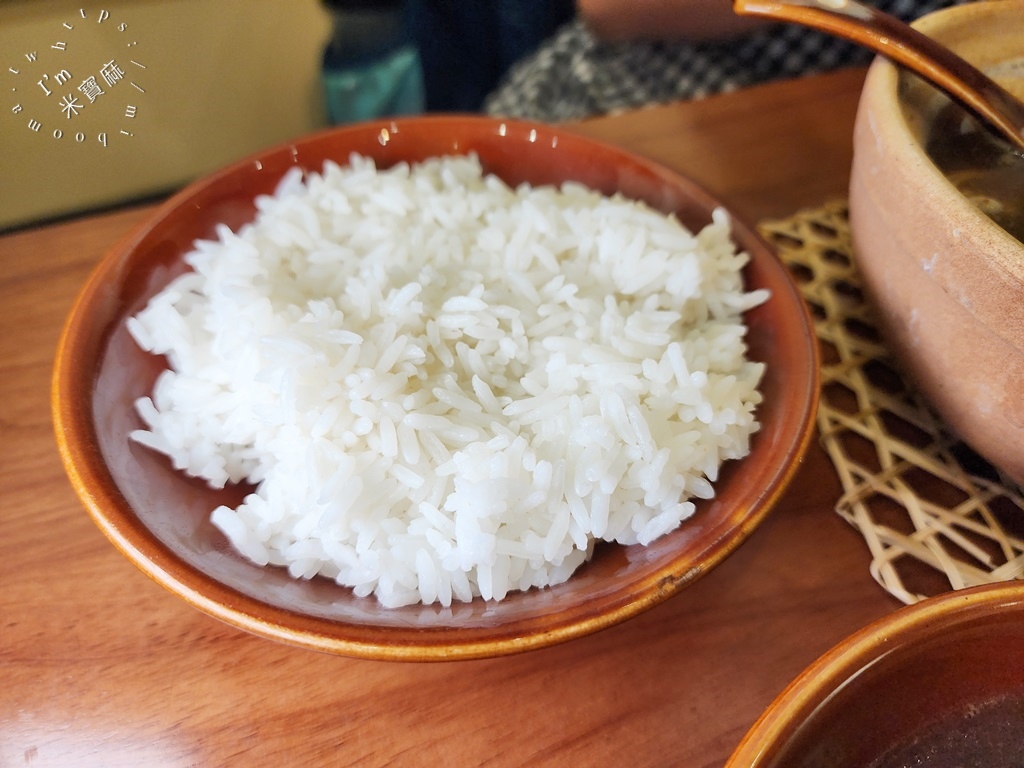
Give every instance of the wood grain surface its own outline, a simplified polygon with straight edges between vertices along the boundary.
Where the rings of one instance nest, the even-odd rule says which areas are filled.
[[[790,490],[762,526],[722,565],[671,600],[622,625],[561,646],[498,660],[425,664],[374,663],[299,650],[244,634],[193,609],[146,578],[108,543],[79,504],[61,468],[49,415],[49,378],[61,326],[80,285],[104,252],[152,209],[139,207],[0,236],[0,766],[85,766],[543,765],[720,766],[761,712],[794,676],[845,635],[899,606],[870,579],[867,550],[858,534],[832,512],[841,487],[825,454],[815,443]],[[661,107],[582,123],[579,131],[625,146],[678,169],[717,194],[750,221],[782,216],[846,193],[852,124],[863,71],[850,71],[748,90],[699,102]]]

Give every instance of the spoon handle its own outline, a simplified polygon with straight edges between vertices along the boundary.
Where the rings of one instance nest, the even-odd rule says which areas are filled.
[[[854,0],[734,0],[734,10],[737,14],[761,17],[800,24],[849,40],[873,51],[916,73],[948,94],[1003,135],[1020,150],[1024,150],[1024,104],[981,71],[950,50],[898,19],[877,9]]]

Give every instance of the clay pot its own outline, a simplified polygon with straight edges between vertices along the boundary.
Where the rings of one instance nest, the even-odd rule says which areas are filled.
[[[1024,245],[986,217],[940,173],[923,150],[922,140],[933,116],[948,101],[915,76],[902,72],[883,59],[871,66],[862,94],[855,129],[850,204],[855,257],[867,291],[877,310],[886,340],[902,368],[933,407],[968,444],[1017,481],[1024,481]],[[995,0],[947,9],[921,18],[914,27],[941,41],[990,74],[1019,96],[1024,94],[1024,4],[1016,0]]]

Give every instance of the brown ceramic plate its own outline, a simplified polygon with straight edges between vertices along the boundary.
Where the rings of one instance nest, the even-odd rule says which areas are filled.
[[[317,171],[328,157],[344,163],[352,151],[375,157],[380,166],[445,154],[477,152],[485,168],[510,182],[552,183],[575,179],[605,193],[619,192],[676,215],[691,229],[705,225],[718,202],[693,183],[649,161],[557,128],[477,117],[425,117],[366,124],[327,131],[249,158],[193,185],[169,200],[101,262],[83,289],[69,317],[57,354],[52,409],[63,462],[77,492],[99,527],[125,555],[153,579],[204,612],[256,634],[319,650],[377,659],[426,660],[496,656],[550,645],[602,629],[659,603],[712,568],[740,544],[767,513],[793,474],[811,435],[818,391],[817,347],[807,312],[788,273],[774,254],[743,222],[733,221],[734,240],[753,257],[744,274],[750,288],[770,288],[773,299],[747,314],[751,356],[768,364],[759,416],[762,425],[748,458],[725,466],[715,500],[700,504],[696,515],[679,529],[647,547],[604,546],[565,585],[511,595],[499,603],[477,600],[449,608],[414,606],[389,610],[325,579],[295,581],[282,569],[257,567],[236,554],[207,519],[215,505],[240,501],[239,489],[215,491],[172,470],[166,459],[128,440],[129,431],[140,426],[131,403],[149,392],[164,361],[139,351],[125,330],[124,321],[184,268],[182,257],[196,239],[210,237],[219,221],[235,228],[253,218],[255,195],[271,192],[284,172],[294,166]]]
[[[985,766],[1019,765],[1024,753],[1024,582],[991,585],[949,593],[900,610],[859,631],[829,651],[803,673],[766,710],[727,763],[727,768],[880,768],[894,765]]]

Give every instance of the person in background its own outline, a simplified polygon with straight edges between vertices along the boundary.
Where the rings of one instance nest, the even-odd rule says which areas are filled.
[[[410,30],[406,0],[323,0],[324,7],[331,13],[333,26],[332,36],[324,50],[321,76],[329,122],[339,124],[381,117],[421,113],[426,102],[423,73],[417,49]]]
[[[873,58],[871,52],[838,38],[797,25],[772,23],[735,15],[730,0],[576,0],[577,15],[522,61],[512,66],[498,87],[484,100],[483,111],[491,115],[554,122],[579,119],[671,101],[695,99],[772,80],[819,73],[842,67],[867,64]],[[906,21],[965,0],[875,0],[869,4]]]
[[[353,0],[323,0],[324,7],[332,14],[333,34],[324,51],[322,78],[329,120],[334,124],[424,112],[478,112],[486,95],[494,88],[511,65],[526,56],[574,15],[574,0]]]
[[[478,112],[487,94],[495,88],[510,66],[530,54],[563,24],[574,17],[574,0],[409,0],[409,17],[424,72],[426,109],[433,112]]]

